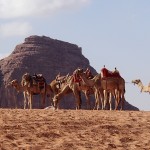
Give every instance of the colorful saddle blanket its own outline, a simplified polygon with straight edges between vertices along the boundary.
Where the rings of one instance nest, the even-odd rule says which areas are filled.
[[[114,72],[107,70],[109,69],[104,68],[101,70],[103,77],[103,78],[112,77],[116,77],[121,78],[120,74],[118,73],[120,72]]]

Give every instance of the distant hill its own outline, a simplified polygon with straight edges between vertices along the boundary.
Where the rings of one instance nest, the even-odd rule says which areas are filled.
[[[61,75],[65,75],[68,73],[72,74],[72,73],[77,67],[81,67],[85,69],[89,67],[94,75],[97,73],[95,69],[91,66],[88,59],[83,56],[82,52],[82,48],[77,46],[77,45],[62,41],[54,39],[44,36],[34,36],[26,37],[24,43],[17,45],[10,55],[4,59],[0,60],[0,107],[9,107],[14,108],[17,104],[17,107],[22,108],[23,108],[23,98],[22,93],[18,94],[13,89],[7,88],[7,86],[8,82],[14,79],[21,81],[21,78],[23,74],[27,72],[31,74],[38,73],[43,74],[47,81],[47,83],[50,83],[54,78],[55,80],[56,75],[60,72]],[[70,108],[70,109],[74,108],[74,99],[72,95],[71,94],[68,98],[64,98],[61,103],[62,107],[65,108]],[[35,97],[33,101],[34,105],[33,106],[34,108],[38,108],[39,102],[39,96],[35,96]],[[126,110],[127,109],[133,110],[137,110],[139,109],[127,103],[125,105]],[[47,99],[47,101],[47,106],[49,103]],[[85,103],[84,101],[83,106]]]

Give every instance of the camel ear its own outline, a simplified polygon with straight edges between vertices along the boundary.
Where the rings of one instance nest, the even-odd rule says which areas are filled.
[[[65,76],[68,77],[69,77],[69,73]]]
[[[12,81],[11,81],[7,83],[7,86],[11,86],[12,85]]]
[[[60,72],[55,76],[58,77],[60,76]]]

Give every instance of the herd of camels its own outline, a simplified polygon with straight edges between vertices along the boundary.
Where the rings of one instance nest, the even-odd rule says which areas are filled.
[[[59,103],[62,97],[72,92],[75,98],[76,105],[76,109],[81,109],[81,92],[83,92],[85,96],[86,99],[87,109],[91,109],[90,96],[91,95],[93,94],[95,98],[95,104],[93,109],[103,109],[103,110],[107,109],[109,103],[109,109],[112,110],[112,97],[115,101],[115,110],[119,109],[122,110],[124,109],[125,93],[125,81],[121,76],[117,77],[112,77],[102,78],[101,72],[92,78],[89,78],[83,70],[84,69],[77,68],[74,72],[74,74],[80,78],[80,82],[75,82],[74,77],[74,75],[70,75],[68,74],[64,76],[57,75],[55,79],[49,84],[47,84],[43,76],[40,74],[33,77],[29,73],[25,73],[22,77],[22,81],[20,83],[19,81],[15,79],[8,83],[12,86],[12,87],[16,89],[17,92],[22,92],[24,96],[24,109],[28,108],[32,109],[33,94],[37,94],[41,95],[41,102],[42,106],[40,107],[44,108],[45,106],[45,100],[46,96],[49,96],[51,106],[52,105],[54,109],[54,110],[59,109]],[[150,92],[150,86],[143,86],[142,82],[138,79],[137,80],[133,80],[132,83],[136,84],[140,87],[142,92]]]

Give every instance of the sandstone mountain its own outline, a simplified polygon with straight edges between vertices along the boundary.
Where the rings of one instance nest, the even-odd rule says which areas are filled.
[[[8,107],[15,108],[13,107],[23,108],[23,98],[22,93],[16,94],[18,93],[14,90],[7,87],[8,82],[14,79],[21,81],[21,78],[23,74],[27,72],[31,74],[38,73],[43,74],[47,81],[47,83],[50,83],[56,76],[59,72],[61,75],[65,75],[68,73],[72,74],[72,73],[77,67],[81,67],[85,69],[89,67],[94,75],[97,73],[95,69],[91,66],[88,59],[83,56],[82,52],[82,48],[77,46],[77,45],[62,41],[54,39],[44,36],[31,36],[27,38],[26,37],[24,43],[17,45],[12,53],[7,57],[1,60],[0,61],[0,107]],[[74,108],[74,99],[72,95],[69,95],[69,101],[66,97],[61,104],[63,108],[70,108],[70,109]],[[39,96],[35,96],[33,101],[34,105],[32,105],[36,108],[38,108],[39,100]],[[126,102],[125,105],[125,109],[135,110],[139,110],[137,108],[133,106]],[[47,106],[49,103],[47,99],[47,101]],[[83,98],[84,100],[84,96],[82,96]]]

